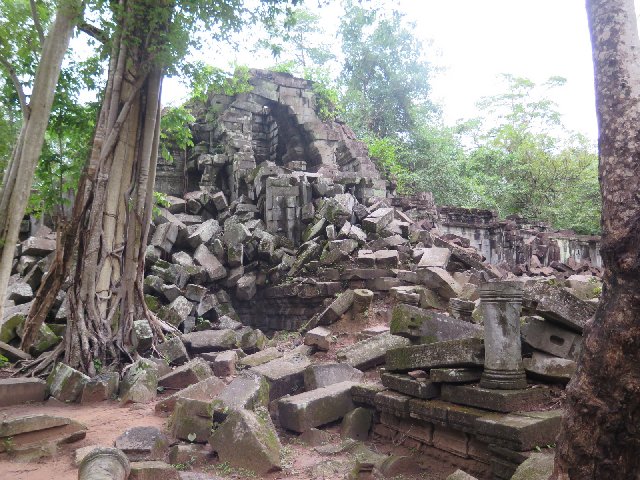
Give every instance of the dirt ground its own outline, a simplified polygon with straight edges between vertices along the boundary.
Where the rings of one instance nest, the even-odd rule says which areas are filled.
[[[154,404],[121,406],[117,401],[107,401],[90,405],[64,404],[50,397],[48,402],[0,408],[0,419],[23,415],[44,414],[64,416],[85,424],[88,428],[86,438],[77,442],[61,446],[56,456],[28,463],[20,463],[9,460],[6,454],[0,454],[0,480],[77,480],[78,471],[73,463],[74,453],[77,449],[91,445],[113,446],[115,439],[128,429],[134,427],[151,426],[166,430],[168,418],[155,415]],[[237,479],[262,478],[266,480],[288,479],[295,480],[330,480],[347,478],[353,465],[352,456],[347,453],[320,454],[315,449],[300,442],[295,434],[279,430],[282,446],[282,471],[259,477],[220,464],[214,454],[209,452],[209,446],[202,446],[209,453],[205,463],[181,467],[194,472],[202,472],[209,478],[233,478]],[[388,305],[376,300],[366,324],[355,324],[347,314],[339,321],[329,327],[337,338],[336,344],[327,352],[318,352],[312,357],[315,364],[335,361],[335,350],[355,342],[359,333],[366,328],[388,325]],[[421,479],[426,480],[443,480],[456,469],[444,459],[440,462],[430,458],[426,469],[418,474],[404,474],[393,478],[397,480]],[[408,448],[372,441],[366,443],[368,448],[376,453],[400,455],[412,455]],[[341,443],[339,423],[323,429],[332,434],[330,444],[337,447]],[[280,348],[289,349],[300,343],[300,337],[279,342]],[[375,380],[379,378],[376,369],[365,373],[365,380]],[[361,473],[357,478],[364,480],[371,477]],[[159,396],[160,401],[167,394]]]
[[[84,423],[88,428],[87,436],[81,441],[61,446],[56,456],[42,459],[34,462],[22,463],[9,460],[5,454],[0,455],[0,480],[77,480],[78,470],[73,464],[74,452],[79,448],[91,445],[112,446],[116,438],[129,428],[140,426],[152,426],[163,429],[166,425],[168,419],[154,414],[154,404],[129,406],[124,407],[112,400],[90,405],[63,404],[53,399],[43,403],[0,408],[0,421],[6,418],[23,415],[44,414],[65,416]],[[283,470],[261,477],[266,480],[289,479],[294,480],[341,479],[345,478],[351,465],[348,454],[338,453],[328,456],[319,454],[314,449],[299,442],[296,436],[285,432],[279,432],[283,447]],[[204,473],[213,478],[232,478],[239,479],[258,478],[219,464],[214,456],[210,455],[211,463],[190,467],[189,470]],[[396,478],[409,479],[442,480],[453,471],[451,466],[446,464],[439,465],[431,463],[429,470],[417,475],[404,475]],[[387,454],[406,455],[410,453],[405,448],[374,442],[366,442],[369,448],[378,453]],[[340,445],[339,426],[335,425],[326,429],[333,434],[331,444]],[[358,478],[368,478],[362,475]]]

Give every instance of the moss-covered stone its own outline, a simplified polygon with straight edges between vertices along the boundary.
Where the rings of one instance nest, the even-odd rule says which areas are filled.
[[[157,394],[158,378],[158,368],[155,363],[146,359],[140,359],[132,364],[127,370],[121,383],[120,393],[121,403],[147,403],[155,400]]]
[[[281,465],[280,455],[281,445],[273,424],[266,410],[261,410],[257,412],[253,412],[246,410],[237,410],[231,412],[225,421],[214,431],[209,439],[209,443],[214,451],[216,451],[220,460],[238,468],[243,468],[261,474],[280,469]]]
[[[62,402],[75,402],[79,397],[85,385],[90,379],[88,376],[78,371],[63,363],[59,362],[54,367],[47,379],[47,386],[51,395]]]

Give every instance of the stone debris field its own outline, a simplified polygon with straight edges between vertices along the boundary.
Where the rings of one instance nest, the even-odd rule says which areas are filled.
[[[191,126],[196,145],[187,152],[174,151],[174,162],[159,161],[156,188],[167,195],[152,224],[147,251],[144,291],[149,309],[180,332],[155,345],[148,320],[136,320],[132,337],[134,362],[121,372],[105,366],[92,378],[59,361],[43,379],[14,375],[22,362],[49,350],[63,341],[68,304],[61,294],[30,355],[18,349],[25,316],[56,249],[55,234],[45,227],[25,229],[11,281],[5,317],[0,320],[0,351],[12,364],[0,378],[0,478],[25,479],[211,480],[221,478],[505,480],[546,479],[553,465],[553,450],[562,417],[563,390],[575,370],[584,328],[595,312],[601,288],[598,238],[559,232],[518,219],[498,220],[493,212],[435,206],[431,195],[401,196],[380,176],[365,147],[346,125],[317,118],[310,82],[284,74],[253,70],[251,92],[231,97],[216,95],[192,107],[197,122]]]

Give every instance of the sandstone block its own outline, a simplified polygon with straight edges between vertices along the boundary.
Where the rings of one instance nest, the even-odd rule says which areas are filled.
[[[386,369],[390,371],[404,371],[442,367],[455,367],[459,366],[466,367],[482,366],[484,362],[484,344],[483,340],[475,338],[463,339],[421,345],[400,347],[388,351],[386,355]]]
[[[256,472],[258,475],[281,469],[280,457],[281,445],[274,426],[267,411],[263,409],[256,412],[245,410],[236,410],[230,413],[226,419],[212,434],[209,439],[210,446],[218,455],[221,461],[226,462],[235,467],[239,467]]]
[[[354,408],[350,392],[351,388],[356,383],[347,381],[281,399],[278,402],[279,421],[283,427],[300,433],[310,428],[322,425],[338,420]]]
[[[408,339],[387,333],[382,333],[347,347],[342,348],[335,353],[340,362],[344,362],[360,370],[366,370],[380,364],[384,363],[387,351],[399,347],[405,346],[410,344]]]
[[[58,362],[54,367],[47,379],[47,384],[50,394],[57,399],[63,402],[74,402],[78,400],[86,383],[91,379],[88,376],[60,362]]]
[[[344,363],[327,363],[325,364],[314,364],[307,367],[304,372],[304,382],[306,390],[313,390],[319,388],[323,388],[338,383],[346,381],[359,382],[364,378],[363,372]]]

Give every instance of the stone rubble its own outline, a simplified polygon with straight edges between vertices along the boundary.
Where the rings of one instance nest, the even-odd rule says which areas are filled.
[[[355,472],[398,472],[416,464],[412,457],[380,456],[359,442],[375,438],[445,458],[461,470],[448,478],[509,478],[538,445],[553,444],[562,413],[550,408],[575,370],[584,328],[594,314],[600,289],[597,239],[575,238],[515,219],[501,222],[489,211],[436,207],[430,194],[394,196],[378,173],[364,146],[345,124],[318,120],[310,82],[279,73],[251,70],[252,91],[231,97],[215,94],[194,107],[194,148],[174,154],[174,163],[159,162],[156,189],[167,194],[168,204],[154,218],[146,255],[144,291],[148,308],[178,330],[155,345],[148,320],[135,320],[131,340],[139,358],[120,374],[107,371],[91,378],[59,361],[45,382],[20,379],[0,380],[0,405],[43,401],[49,395],[65,402],[96,402],[116,398],[123,404],[154,402],[157,415],[170,415],[168,433],[181,441],[171,448],[174,465],[191,454],[208,463],[214,451],[219,461],[260,474],[283,468],[281,439],[295,431],[299,439],[326,438],[325,426],[342,420],[343,451],[353,454]],[[15,262],[5,317],[0,320],[0,353],[12,362],[32,358],[17,348],[30,303],[55,250],[55,234],[45,228],[24,239]],[[132,430],[124,433],[115,444],[130,457],[132,478],[180,478],[171,463],[163,431]],[[69,304],[61,294],[40,333],[33,356],[56,347],[62,338]],[[487,286],[507,281],[517,292],[518,309],[488,309]],[[496,337],[494,312],[522,329],[508,338]],[[69,419],[66,438],[78,438],[85,431]],[[276,342],[280,331],[300,333]],[[506,339],[519,348],[499,349]],[[581,263],[574,252],[588,252]]]

